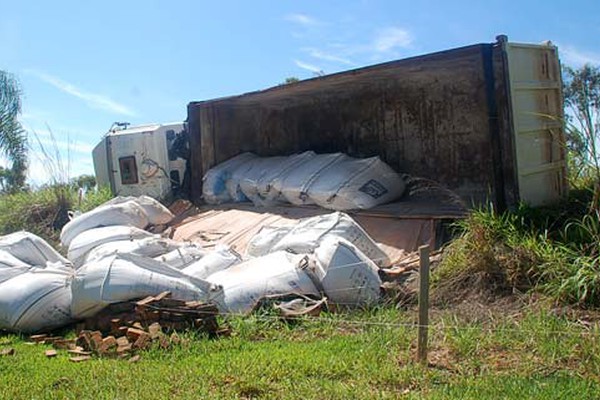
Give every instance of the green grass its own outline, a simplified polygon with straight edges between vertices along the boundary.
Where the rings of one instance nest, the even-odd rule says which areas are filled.
[[[230,321],[233,336],[213,340],[185,333],[183,344],[170,351],[152,349],[141,353],[142,357],[138,364],[114,359],[97,359],[77,364],[70,362],[64,352],[54,359],[44,358],[44,345],[29,345],[19,336],[0,336],[0,348],[10,346],[16,349],[16,355],[0,358],[0,399],[92,398],[97,399],[220,398],[286,398],[291,399],[406,398],[540,398],[596,398],[600,392],[600,329],[596,322],[587,327],[547,311],[530,311],[514,316],[487,315],[465,319],[447,311],[436,311],[432,316],[430,367],[426,368],[413,361],[416,332],[412,325],[415,312],[383,308],[375,311],[333,315],[326,314],[317,319],[307,319],[292,325],[264,315]]]
[[[102,189],[97,192],[90,190],[80,203],[77,189],[67,185],[52,185],[41,189],[0,195],[0,235],[8,234],[20,230],[26,230],[42,237],[56,247],[59,241],[60,228],[68,221],[66,211],[78,209],[85,212],[109,200],[112,196],[108,189]]]
[[[535,209],[523,206],[512,212],[497,213],[492,209],[474,210],[469,217],[457,224],[458,237],[445,248],[443,260],[433,275],[434,295],[442,300],[452,300],[463,291],[484,292],[492,298],[516,292],[541,292],[560,303],[594,308],[600,306],[600,212],[588,209],[589,203],[586,191],[581,202],[577,197],[557,206]]]

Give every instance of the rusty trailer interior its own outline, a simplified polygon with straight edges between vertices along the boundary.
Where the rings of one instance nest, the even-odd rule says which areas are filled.
[[[562,124],[562,89],[557,48],[551,44],[527,45],[509,43],[505,37],[499,37],[497,42],[480,44],[424,55],[315,78],[232,97],[189,103],[187,121],[191,154],[191,199],[200,208],[198,214],[176,228],[176,238],[220,241],[237,245],[242,252],[246,238],[262,226],[281,224],[327,211],[311,207],[303,208],[291,207],[257,208],[247,204],[234,204],[217,207],[202,205],[202,177],[209,168],[243,152],[253,152],[260,156],[288,155],[309,150],[319,153],[342,152],[358,158],[378,156],[398,172],[430,180],[457,195],[461,205],[428,195],[427,191],[409,194],[396,203],[354,214],[375,239],[398,250],[411,251],[423,243],[440,243],[439,226],[445,221],[464,217],[468,208],[489,203],[500,210],[516,206],[521,201],[536,205],[554,202],[565,194],[567,186]]]

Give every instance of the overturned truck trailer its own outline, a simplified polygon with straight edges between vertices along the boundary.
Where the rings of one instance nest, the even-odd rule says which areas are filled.
[[[536,45],[511,43],[500,35],[497,42],[474,45],[333,74],[232,97],[189,103],[188,108],[188,123],[191,157],[191,194],[195,204],[201,204],[203,174],[213,166],[243,152],[253,152],[261,156],[288,155],[310,149],[318,153],[342,152],[355,157],[378,156],[398,172],[430,179],[455,192],[468,207],[492,202],[499,210],[514,206],[522,201],[536,206],[557,201],[567,191],[564,142],[561,74],[557,48],[550,44]],[[442,201],[435,202],[424,195],[357,214],[393,217],[397,219],[431,221],[458,217],[462,212]]]

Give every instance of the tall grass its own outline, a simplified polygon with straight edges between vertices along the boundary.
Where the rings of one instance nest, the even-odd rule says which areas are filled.
[[[492,208],[475,210],[467,219],[457,224],[458,238],[446,248],[444,257],[433,278],[435,292],[440,300],[453,300],[457,293],[474,291],[492,296],[517,292],[541,292],[560,303],[591,307],[600,307],[600,212],[589,209],[590,192],[575,192],[563,203],[553,207],[537,208],[522,206],[515,211],[499,213]]]
[[[69,220],[68,211],[73,210],[87,211],[110,199],[112,195],[109,189],[89,190],[83,195],[79,188],[70,182],[70,165],[68,153],[65,161],[62,156],[52,131],[49,129],[51,144],[45,145],[37,134],[33,133],[37,146],[29,149],[44,167],[49,178],[47,183],[38,188],[30,188],[14,193],[7,193],[0,196],[0,234],[7,234],[21,230],[26,230],[40,236],[54,245],[58,245],[60,230]]]
[[[66,221],[65,217],[67,210],[78,209],[82,211],[87,211],[110,199],[112,195],[108,189],[101,189],[97,191],[90,190],[80,201],[78,188],[68,185],[49,185],[39,189],[19,192],[12,194],[7,194],[0,196],[0,234],[6,234],[21,230],[26,230],[42,237],[54,245],[58,244],[60,230]]]

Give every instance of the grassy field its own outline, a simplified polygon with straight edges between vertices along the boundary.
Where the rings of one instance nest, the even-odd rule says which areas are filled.
[[[465,310],[433,311],[432,318],[430,365],[426,368],[413,362],[416,333],[414,325],[415,312],[383,308],[370,312],[327,314],[290,325],[268,315],[229,320],[233,335],[213,340],[188,334],[182,335],[183,343],[169,351],[154,349],[143,352],[137,364],[115,359],[95,359],[82,363],[70,363],[67,353],[59,353],[58,358],[47,359],[43,353],[48,346],[27,344],[25,339],[14,335],[0,336],[0,349],[10,347],[16,350],[15,355],[0,357],[0,399],[88,398],[99,399],[229,398],[347,399],[352,398],[489,398],[584,399],[600,397],[600,325],[592,318],[581,313],[566,315],[536,306],[536,310],[503,312],[470,306]]]

